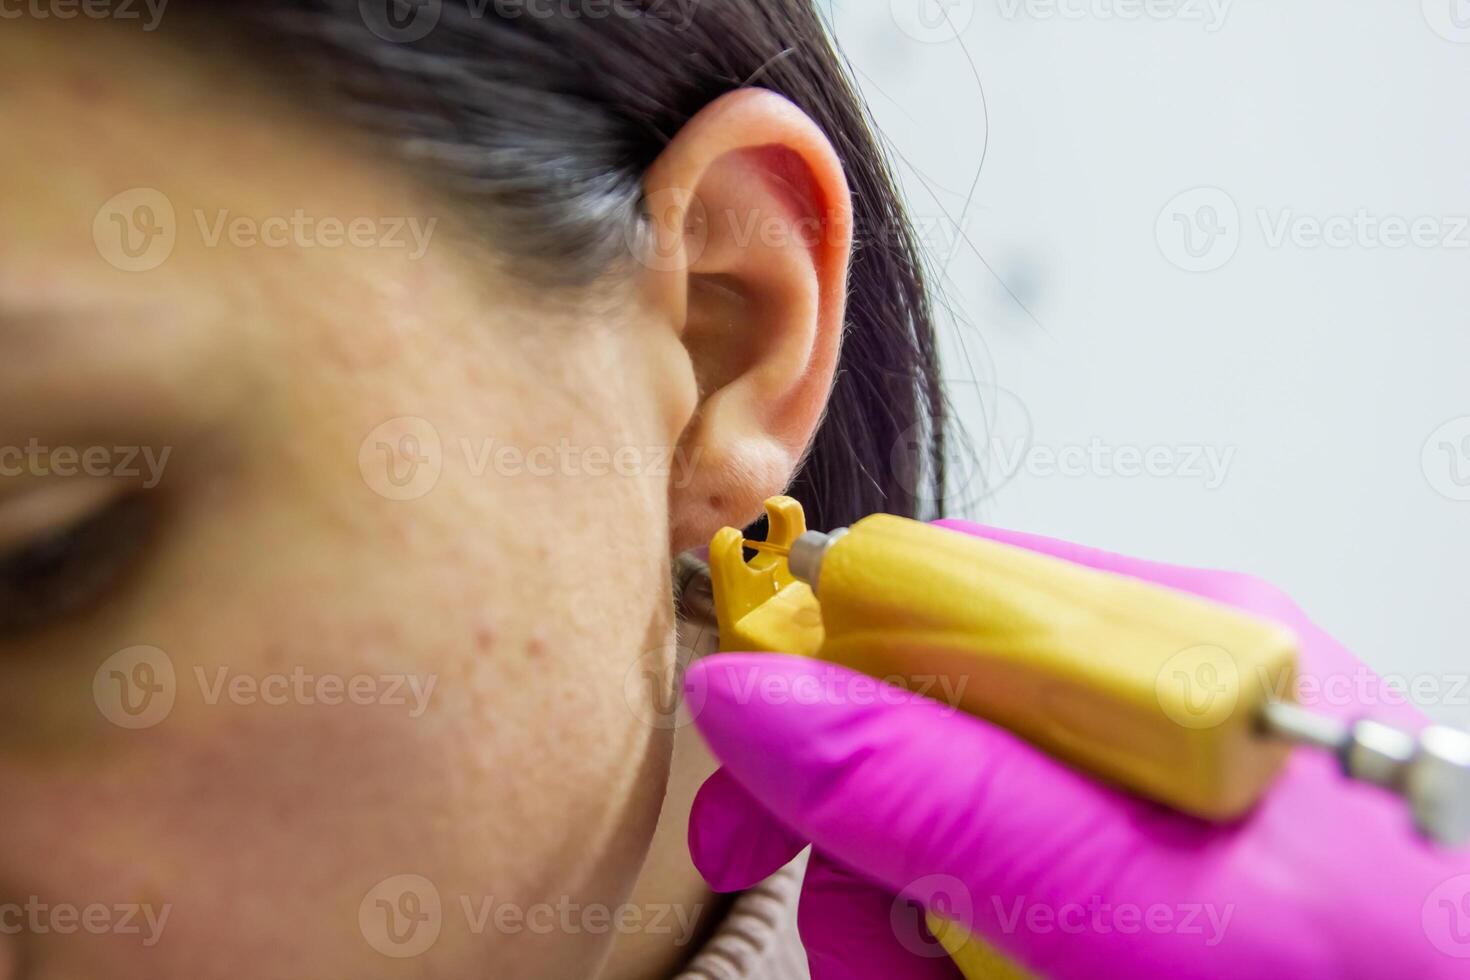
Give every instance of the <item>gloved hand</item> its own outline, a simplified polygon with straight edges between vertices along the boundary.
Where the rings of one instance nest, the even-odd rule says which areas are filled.
[[[1212,826],[1118,791],[1053,760],[1007,732],[941,704],[809,659],[773,654],[724,654],[694,665],[685,680],[696,723],[724,767],[700,789],[691,819],[690,848],[702,875],[720,892],[747,889],[813,845],[798,917],[815,980],[956,977],[956,969],[924,935],[899,895],[943,913],[1027,968],[1051,977],[1470,977],[1470,852],[1439,850],[1415,837],[1405,805],[1383,790],[1346,781],[1326,753],[1298,750],[1261,804],[1236,825]],[[1246,576],[1177,567],[1122,557],[1058,541],[952,522],[944,526],[1187,591],[1277,620],[1295,630],[1301,642],[1300,674],[1322,684],[1319,712],[1423,726],[1416,711],[1383,695],[1372,674],[1275,589]]]

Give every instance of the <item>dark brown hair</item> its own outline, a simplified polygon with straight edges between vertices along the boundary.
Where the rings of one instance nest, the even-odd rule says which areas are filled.
[[[843,350],[826,417],[790,492],[804,503],[812,527],[839,527],[875,510],[928,517],[942,510],[944,411],[933,321],[920,256],[880,143],[810,0],[221,0],[202,6],[213,15],[225,12],[268,53],[308,72],[355,122],[388,139],[405,160],[485,214],[501,245],[536,263],[548,282],[571,288],[615,271],[647,221],[641,194],[642,175],[673,135],[708,102],[744,85],[778,92],[802,108],[835,144],[851,188],[856,217]]]

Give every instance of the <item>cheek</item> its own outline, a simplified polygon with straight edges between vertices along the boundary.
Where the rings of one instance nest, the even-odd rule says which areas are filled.
[[[0,906],[36,896],[47,908],[132,907],[128,930],[32,929],[12,938],[0,920],[0,964],[8,941],[35,975],[165,979],[228,976],[590,976],[611,935],[499,929],[484,909],[622,903],[644,859],[666,782],[672,738],[654,701],[668,690],[667,480],[649,476],[537,480],[473,472],[465,455],[447,456],[439,483],[422,499],[394,502],[371,489],[358,449],[387,413],[430,416],[446,441],[514,438],[523,446],[649,446],[656,438],[608,429],[630,411],[582,412],[575,420],[543,418],[536,394],[477,398],[444,382],[407,393],[346,369],[323,378],[318,358],[300,359],[314,370],[284,402],[263,396],[225,463],[180,447],[164,540],[131,593],[49,641],[57,655],[18,714],[0,722],[16,735],[0,738]],[[93,685],[98,667],[117,648],[142,642],[167,654],[174,700],[153,725],[122,727],[100,710]],[[433,906],[438,928],[428,946],[403,959],[383,931]],[[124,664],[107,697],[142,707],[144,687],[161,683]],[[423,881],[433,892],[405,899],[403,883]],[[158,936],[139,924],[140,910],[163,922]],[[442,366],[440,353],[402,361]]]
[[[0,755],[7,832],[0,841],[0,902],[36,895],[49,905],[139,906],[139,933],[33,931],[21,938],[29,961],[70,965],[81,975],[180,977],[226,972],[248,962],[254,974],[374,975],[393,963],[384,917],[398,906],[365,901],[370,893],[420,879],[429,882],[440,906],[438,936],[420,955],[444,962],[449,974],[469,975],[490,952],[496,963],[524,963],[523,977],[553,967],[568,976],[585,973],[606,937],[500,932],[481,914],[486,902],[520,908],[571,902],[618,905],[635,874],[651,831],[667,763],[666,733],[638,716],[623,690],[632,655],[615,654],[548,603],[522,614],[496,612],[495,594],[515,595],[516,585],[447,546],[421,568],[402,550],[393,576],[337,574],[333,590],[309,584],[330,543],[302,542],[303,561],[254,570],[235,561],[229,581],[206,579],[172,589],[167,626],[144,631],[167,656],[145,677],[125,662],[104,691],[90,735],[37,760]],[[163,717],[129,731],[124,704],[151,720],[148,687],[172,700]],[[615,597],[583,593],[578,604],[594,610]],[[547,554],[544,573],[576,578]],[[163,924],[152,944],[143,911]],[[90,661],[71,686],[92,684]]]
[[[357,900],[401,861],[439,878],[452,866],[434,834],[451,802],[443,746],[402,712],[385,706],[312,704],[300,693],[279,704],[274,693],[237,688],[209,704],[191,665],[175,653],[174,705],[166,718],[146,730],[105,733],[90,743],[86,759],[37,767],[6,763],[0,772],[10,812],[1,860],[8,902],[35,894],[49,908],[136,905],[164,924],[158,935],[132,934],[120,925],[101,934],[66,933],[55,921],[26,931],[26,958],[42,964],[88,965],[90,975],[182,977],[207,964],[210,972],[260,962],[260,975],[281,974],[292,959],[305,958],[323,965],[359,962],[366,948],[356,926]]]

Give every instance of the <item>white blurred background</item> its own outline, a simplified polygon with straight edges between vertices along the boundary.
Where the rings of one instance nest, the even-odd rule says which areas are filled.
[[[1349,4],[1318,0],[821,0],[898,163],[909,201],[953,312],[944,321],[951,393],[981,465],[959,476],[971,517],[1161,560],[1250,571],[1283,586],[1315,619],[1378,670],[1415,683],[1430,715],[1470,725],[1470,258],[1470,0]]]

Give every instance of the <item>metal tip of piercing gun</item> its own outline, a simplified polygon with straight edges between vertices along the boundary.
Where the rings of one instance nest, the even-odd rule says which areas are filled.
[[[892,515],[877,514],[832,532],[807,531],[800,504],[784,496],[767,501],[768,541],[747,541],[738,529],[724,527],[711,543],[708,562],[681,558],[681,600],[686,613],[718,623],[721,650],[762,650],[810,655],[883,678],[947,677],[983,680],[944,688],[959,693],[956,707],[1008,728],[1050,754],[1144,796],[1207,820],[1226,821],[1242,815],[1264,794],[1295,744],[1332,751],[1346,777],[1380,786],[1405,798],[1421,835],[1452,847],[1470,841],[1470,732],[1438,724],[1415,734],[1369,719],[1345,722],[1313,712],[1295,702],[1297,642],[1290,630],[1230,607],[1143,581]]]

